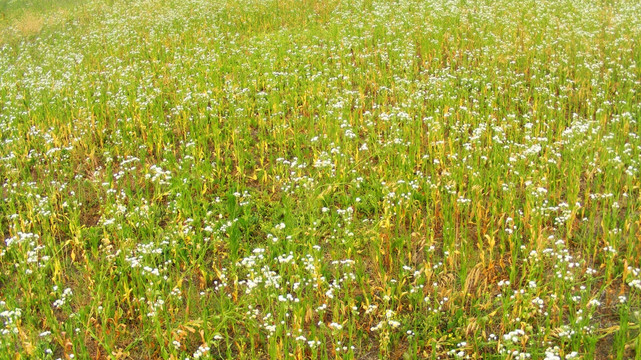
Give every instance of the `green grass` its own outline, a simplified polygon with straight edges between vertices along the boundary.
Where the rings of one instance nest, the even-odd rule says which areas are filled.
[[[0,1],[0,233],[0,359],[614,359],[641,359],[641,202],[639,169],[641,160],[641,6],[633,0],[478,1],[216,0],[72,1]]]

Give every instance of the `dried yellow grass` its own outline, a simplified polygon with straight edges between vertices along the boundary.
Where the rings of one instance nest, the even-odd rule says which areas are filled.
[[[37,35],[43,29],[45,22],[43,16],[32,12],[26,12],[15,21],[15,27],[22,36],[30,36]]]

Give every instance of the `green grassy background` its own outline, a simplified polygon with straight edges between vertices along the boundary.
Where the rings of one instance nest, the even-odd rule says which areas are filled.
[[[639,189],[641,58],[641,6],[634,1],[314,1],[243,1],[5,1],[0,4],[0,195],[0,321],[0,358],[76,359],[219,358],[368,359],[373,358],[572,359],[640,359],[641,226]]]

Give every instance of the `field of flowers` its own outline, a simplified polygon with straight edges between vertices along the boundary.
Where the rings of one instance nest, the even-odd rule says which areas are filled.
[[[641,359],[641,2],[631,0],[0,0],[0,359]]]

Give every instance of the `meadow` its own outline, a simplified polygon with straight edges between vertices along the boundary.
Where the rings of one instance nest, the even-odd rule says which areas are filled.
[[[641,359],[641,2],[631,0],[0,0],[0,359]]]

